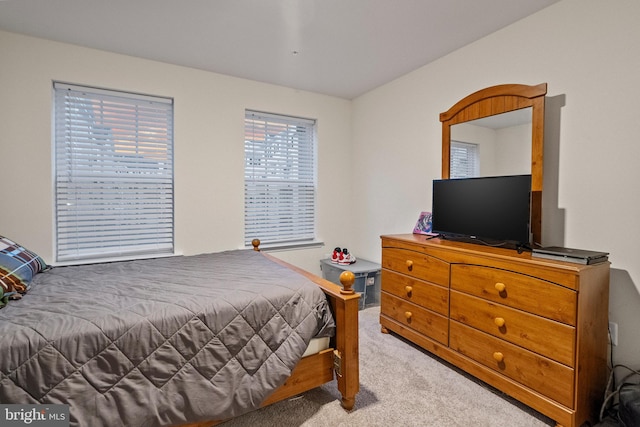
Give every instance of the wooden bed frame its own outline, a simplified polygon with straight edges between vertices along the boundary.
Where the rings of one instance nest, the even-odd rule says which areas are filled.
[[[338,389],[342,395],[341,404],[345,410],[351,410],[355,403],[355,396],[359,390],[358,312],[359,308],[359,296],[352,288],[355,278],[354,274],[348,271],[343,272],[340,277],[342,287],[274,257],[263,253],[266,257],[303,275],[318,285],[325,293],[330,303],[336,323],[336,333],[331,342],[330,348],[304,358],[300,361],[284,384],[277,389],[260,406],[266,406],[297,395],[331,381],[336,377]],[[227,420],[212,420],[213,421],[185,424],[178,427],[210,427]],[[259,251],[260,242],[256,239],[252,243],[255,251]]]

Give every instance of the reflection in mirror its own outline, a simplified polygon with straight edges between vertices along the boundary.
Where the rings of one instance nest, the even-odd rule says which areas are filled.
[[[450,178],[531,174],[531,160],[532,108],[530,107],[457,124],[451,126],[450,165]]]

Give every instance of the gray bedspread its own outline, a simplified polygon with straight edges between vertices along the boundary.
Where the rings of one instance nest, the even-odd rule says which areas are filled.
[[[213,254],[67,267],[56,267],[35,277],[30,290],[21,300],[13,301],[0,311],[0,403],[62,403],[70,405],[71,426],[165,426],[211,419],[225,419],[254,409],[289,376],[313,337],[334,335],[335,326],[326,297],[320,288],[304,277],[270,260],[259,253],[249,250]]]

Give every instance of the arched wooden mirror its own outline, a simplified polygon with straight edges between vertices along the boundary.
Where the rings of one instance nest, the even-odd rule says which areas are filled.
[[[532,174],[531,203],[531,230],[534,244],[541,244],[543,171],[544,107],[547,84],[543,83],[535,86],[512,84],[500,85],[486,88],[469,95],[458,102],[447,111],[440,114],[442,125],[442,179],[450,179],[452,168],[451,162],[458,157],[452,154],[452,150],[466,145],[478,150],[480,154],[475,154],[476,164],[470,166],[473,171],[470,176],[482,176],[528,174]],[[501,162],[501,156],[509,160]],[[516,135],[525,135],[520,139]]]

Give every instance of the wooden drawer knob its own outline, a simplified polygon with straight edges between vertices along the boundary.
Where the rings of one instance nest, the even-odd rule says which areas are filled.
[[[411,260],[406,260],[406,262],[405,263],[408,270],[411,271],[413,266],[413,261]]]
[[[494,320],[495,325],[499,327],[503,327],[505,324],[505,319],[500,317],[496,317]]]
[[[410,295],[412,292],[412,286],[407,285],[406,287],[405,285],[405,290],[407,295]]]
[[[501,352],[494,352],[493,355],[494,360],[497,362],[503,362],[504,356]]]
[[[506,285],[504,283],[498,282],[495,285],[495,289],[499,292],[504,292],[506,288]]]
[[[409,320],[411,319],[412,315],[413,314],[409,311],[406,311],[405,314],[406,319]]]

